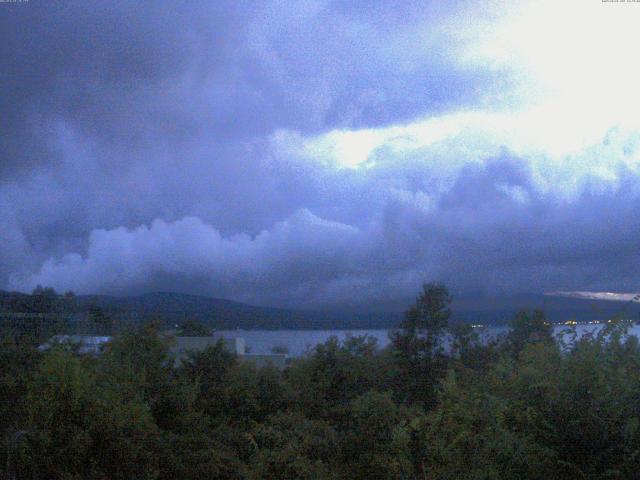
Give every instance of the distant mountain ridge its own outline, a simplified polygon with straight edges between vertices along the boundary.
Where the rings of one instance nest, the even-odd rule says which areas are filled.
[[[505,324],[519,311],[525,310],[542,309],[550,321],[559,322],[570,320],[584,321],[597,320],[603,321],[621,315],[627,318],[635,320],[639,318],[640,310],[639,305],[599,298],[590,298],[582,296],[566,296],[550,294],[522,294],[510,296],[498,297],[482,296],[463,298],[454,301],[452,307],[455,317],[462,321],[492,324]]]
[[[348,329],[385,329],[397,327],[410,303],[403,309],[388,309],[376,312],[310,311],[256,306],[230,300],[187,294],[168,292],[156,292],[133,296],[79,295],[75,299],[77,313],[87,312],[91,306],[98,306],[118,324],[136,324],[156,317],[169,327],[187,320],[192,320],[219,330],[238,329]],[[455,297],[452,305],[453,321],[490,325],[501,325],[509,322],[518,311],[542,308],[550,320],[556,322],[570,320],[586,321],[591,320],[605,320],[619,314],[624,307],[626,318],[639,319],[639,304],[625,305],[621,302],[539,294],[525,294],[523,295],[495,297],[479,295]],[[30,295],[0,291],[0,301],[4,305],[10,304],[9,299],[28,299]]]
[[[157,317],[168,324],[178,324],[185,320],[193,320],[216,329],[332,329],[350,328],[355,329],[378,328],[386,328],[396,325],[400,319],[400,315],[385,313],[356,313],[308,311],[256,306],[230,300],[187,294],[168,292],[156,292],[130,297],[118,297],[98,295],[78,296],[77,301],[80,308],[87,308],[91,305],[98,306],[117,320],[130,320],[134,317],[143,320]]]

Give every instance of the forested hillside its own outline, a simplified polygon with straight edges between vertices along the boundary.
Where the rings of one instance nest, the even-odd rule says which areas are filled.
[[[188,320],[216,329],[344,329],[390,328],[397,324],[402,315],[397,312],[324,312],[293,310],[255,306],[238,302],[201,296],[164,292],[152,293],[136,296],[123,297],[99,295],[73,295],[71,291],[64,295],[60,295],[50,288],[35,289],[32,295],[13,292],[0,292],[0,314],[4,312],[8,318],[10,313],[43,313],[52,318],[51,314],[59,314],[59,318],[81,319],[93,310],[98,309],[112,320],[115,327],[122,326],[139,325],[149,320],[156,320],[167,326],[173,326]],[[74,329],[73,321],[68,327]]]
[[[58,314],[62,318],[79,321],[98,310],[108,317],[115,327],[139,325],[149,320],[157,320],[170,327],[188,321],[193,321],[217,330],[242,329],[387,329],[394,328],[402,318],[402,305],[393,310],[389,305],[385,308],[342,311],[309,311],[262,307],[222,299],[168,292],[151,293],[137,296],[73,295],[72,291],[60,296],[52,288],[35,289],[32,295],[0,291],[0,313],[5,312]],[[572,319],[585,321],[609,319],[621,311],[621,302],[600,301],[529,294],[525,295],[505,297],[467,296],[453,299],[452,321],[493,325],[506,325],[518,311],[543,308],[549,321],[562,322]],[[634,304],[626,313],[635,321],[639,316],[639,308]],[[67,328],[74,330],[74,324],[72,320]]]
[[[303,358],[293,359],[285,370],[257,369],[239,361],[221,345],[193,354],[178,366],[169,355],[170,341],[153,322],[118,336],[100,356],[83,356],[62,347],[43,352],[36,348],[41,339],[5,331],[0,346],[0,404],[2,408],[0,458],[4,478],[153,479],[517,479],[635,478],[640,467],[640,348],[637,338],[624,336],[625,323],[611,322],[601,331],[578,339],[569,334],[562,345],[552,336],[550,325],[542,312],[521,313],[512,320],[509,334],[483,345],[468,326],[452,323],[448,290],[440,284],[426,285],[413,306],[407,310],[389,349],[378,350],[373,339],[366,337],[327,341]],[[453,349],[444,350],[441,338],[449,332],[454,336]]]

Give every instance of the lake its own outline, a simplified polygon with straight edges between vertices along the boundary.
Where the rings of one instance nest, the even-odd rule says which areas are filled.
[[[215,333],[225,337],[244,337],[246,346],[250,349],[250,353],[261,354],[270,354],[273,348],[282,346],[287,348],[290,356],[300,356],[317,345],[326,342],[331,336],[335,336],[342,340],[346,339],[349,335],[354,336],[368,335],[376,338],[380,349],[390,344],[389,333],[392,330],[380,329],[362,330],[222,330]],[[480,335],[485,340],[505,333],[509,330],[506,326],[482,328]],[[593,332],[604,325],[579,325],[574,327],[577,337],[589,332]],[[640,337],[640,326],[634,325],[628,329],[630,334]],[[565,326],[555,326],[553,332],[557,334],[570,328]]]

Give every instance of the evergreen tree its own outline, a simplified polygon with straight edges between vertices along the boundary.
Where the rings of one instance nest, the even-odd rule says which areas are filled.
[[[452,300],[447,288],[441,283],[429,283],[424,285],[421,293],[418,297],[414,306],[409,309],[400,325],[400,329],[392,334],[392,340],[395,350],[400,373],[395,390],[399,397],[410,402],[416,401],[421,402],[429,406],[433,404],[435,397],[435,388],[439,379],[445,372],[447,365],[443,343],[443,337],[446,330],[451,313],[449,306]]]

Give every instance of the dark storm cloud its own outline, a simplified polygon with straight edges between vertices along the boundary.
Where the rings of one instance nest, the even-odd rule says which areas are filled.
[[[293,6],[267,2],[196,2],[189,4],[174,3],[64,1],[60,2],[32,2],[28,5],[4,5],[0,18],[2,71],[0,75],[3,148],[2,176],[44,162],[55,162],[55,153],[48,144],[54,120],[69,123],[83,134],[107,143],[129,147],[163,138],[177,140],[203,135],[235,139],[268,133],[275,127],[294,127],[299,130],[322,130],[338,123],[377,124],[417,115],[434,106],[445,105],[473,95],[477,85],[465,80],[489,80],[476,72],[451,72],[452,64],[442,52],[446,40],[425,34],[418,45],[404,40],[400,33],[405,27],[389,5],[379,4],[377,15],[363,5],[337,9],[329,2],[298,2]],[[442,15],[437,8],[425,9],[420,19],[435,26]],[[414,19],[415,30],[423,26]]]
[[[364,5],[334,5],[329,2],[298,2],[293,6],[275,2],[203,2],[199,3],[67,2],[2,5],[0,54],[3,61],[0,90],[2,115],[0,180],[4,184],[20,175],[31,177],[42,170],[56,178],[42,180],[51,184],[80,171],[86,184],[107,184],[108,191],[140,187],[143,198],[123,210],[133,210],[131,225],[158,215],[183,216],[192,205],[174,209],[168,204],[159,212],[156,205],[145,208],[145,192],[172,181],[176,170],[188,172],[194,162],[219,171],[217,176],[242,184],[255,167],[246,143],[285,126],[304,132],[326,130],[337,124],[378,124],[422,114],[430,109],[475,96],[478,82],[490,80],[483,75],[458,69],[458,78],[443,51],[450,39],[431,32],[446,13],[435,7],[412,10],[413,32],[427,31],[412,44],[392,3],[381,3],[373,13]],[[449,79],[457,78],[446,97],[439,76],[445,72]],[[88,222],[90,227],[127,222],[119,215],[111,221]],[[85,198],[87,194],[80,186],[59,185]],[[141,174],[140,170],[153,170],[153,178],[124,178]],[[201,203],[215,203],[215,198],[202,199]],[[224,202],[234,202],[224,191]]]
[[[606,288],[614,284],[624,289],[634,286],[640,214],[635,207],[640,203],[637,174],[632,174],[618,187],[609,191],[587,186],[578,198],[563,205],[554,194],[542,193],[533,181],[525,161],[504,156],[460,171],[450,189],[425,201],[428,192],[410,190],[410,178],[405,178],[404,190],[376,191],[372,181],[362,185],[359,194],[383,205],[366,220],[350,224],[323,219],[303,209],[255,235],[223,235],[214,227],[192,217],[169,223],[160,220],[134,229],[97,230],[92,233],[87,256],[73,254],[46,262],[38,274],[27,281],[29,287],[42,283],[89,291],[102,289],[114,293],[172,288],[214,294],[259,303],[304,306],[357,306],[367,302],[404,297],[415,290],[425,278],[442,278],[459,291],[484,289],[493,293],[578,287]]]
[[[483,146],[475,138],[463,136],[408,153],[377,149],[373,168],[339,169],[275,147],[278,132],[293,132],[306,142],[331,131],[381,127],[474,107],[501,93],[513,79],[504,71],[463,67],[456,57],[465,40],[458,30],[468,28],[484,11],[468,2],[229,2],[32,2],[0,5],[0,109],[0,229],[0,281],[4,287],[28,290],[38,283],[81,292],[133,293],[158,289],[194,292],[268,304],[323,307],[406,297],[426,278],[443,278],[459,289],[507,289],[522,281],[526,289],[573,288],[627,281],[635,254],[638,195],[635,172],[619,171],[618,181],[582,185],[572,199],[560,201],[555,192],[541,187],[528,159]],[[592,257],[607,244],[610,254]],[[603,216],[614,230],[600,228]]]

